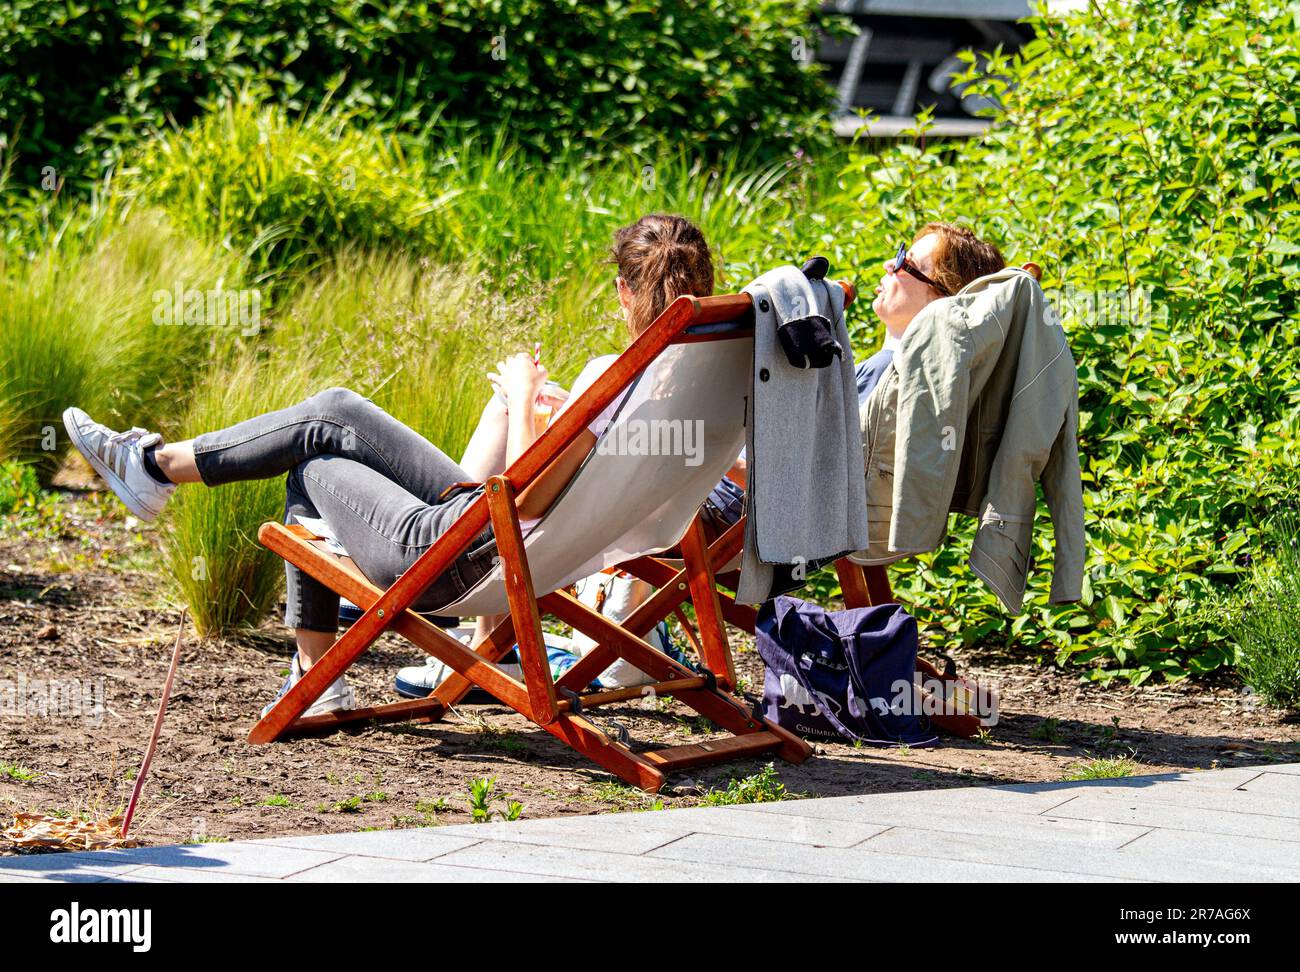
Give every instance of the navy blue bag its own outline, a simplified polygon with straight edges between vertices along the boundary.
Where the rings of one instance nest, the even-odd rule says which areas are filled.
[[[766,718],[799,735],[841,740],[846,739],[877,745],[929,746],[938,740],[921,711],[914,682],[918,639],[916,621],[897,603],[833,612],[793,597],[780,596],[760,606],[756,628],[757,649],[765,664],[763,704]]]

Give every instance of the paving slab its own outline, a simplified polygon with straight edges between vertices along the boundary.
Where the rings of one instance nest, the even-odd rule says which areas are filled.
[[[642,854],[693,832],[740,836],[802,844],[847,847],[861,842],[885,829],[885,825],[803,817],[786,818],[775,815],[764,816],[743,812],[743,808],[719,807],[715,808],[688,808],[643,812],[644,819],[631,831],[623,814],[605,814],[582,818],[583,824],[577,827],[573,818],[560,818],[534,823],[525,828],[505,823],[493,823],[484,838],[532,843],[552,843],[573,848]]]
[[[1266,772],[1283,774],[1288,775],[1300,775],[1300,763],[1292,763],[1288,764],[1271,764],[1263,767]]]
[[[660,848],[648,855],[632,855],[587,851],[563,847],[492,841],[484,841],[472,847],[448,855],[439,862],[467,867],[507,870],[592,881],[717,882],[729,883],[787,881],[797,879],[798,873],[775,867],[757,866],[736,866],[738,862],[719,857],[689,863],[655,858],[666,848]],[[681,839],[692,840],[696,834]],[[665,845],[670,848],[680,841]]]
[[[379,881],[386,883],[472,883],[566,881],[578,879],[567,877],[526,872],[503,867],[496,868],[447,866],[443,864],[381,859],[358,856],[340,858],[297,873],[286,880],[291,883],[359,883]]]
[[[335,853],[281,846],[263,841],[149,847],[112,852],[126,856],[138,866],[148,865],[218,871],[254,877],[285,878],[297,872],[341,856]]]
[[[481,837],[468,834],[463,836],[439,831],[435,828],[417,828],[408,830],[386,831],[369,831],[315,835],[290,836],[259,841],[258,845],[264,845],[329,852],[336,856],[353,855],[419,862],[428,861],[477,842]]]
[[[1241,785],[1238,789],[1256,795],[1274,796],[1300,802],[1300,775],[1291,775],[1272,773],[1262,773],[1253,779]]]
[[[865,819],[852,825],[880,832],[891,827],[905,827],[921,830],[990,837],[1033,838],[1051,841],[1063,847],[1087,845],[1117,849],[1149,831],[1150,827],[1102,821],[1049,817],[1028,813],[1005,813],[993,811],[954,812],[898,805],[884,807],[868,804],[856,812]],[[797,820],[812,822],[822,818],[806,818],[783,814],[749,814],[753,817],[763,816],[791,825]]]
[[[1300,842],[1300,819],[1193,807],[1100,795],[1085,794],[1075,797],[1049,812],[1047,816],[1121,823],[1186,832],[1193,835],[1210,834],[1264,837],[1277,841]],[[1195,836],[1187,836],[1187,847],[1194,846]]]
[[[1276,764],[1121,779],[894,792],[725,807],[648,811],[391,831],[286,836],[268,840],[0,858],[0,882],[66,881],[75,882],[431,882],[464,883],[560,881],[694,882],[1033,881],[1300,881],[1300,764]]]
[[[604,814],[573,818],[559,818],[526,822],[528,826],[520,826],[520,822],[496,822],[484,825],[463,825],[448,829],[467,836],[472,835],[480,840],[552,846],[580,850],[639,855],[690,833],[690,827],[674,828],[671,824],[658,820],[668,811],[655,811],[655,821],[638,821],[633,825],[621,814]]]
[[[151,865],[135,869],[124,874],[108,879],[108,883],[225,883],[238,884],[261,883],[281,883],[281,879],[248,875],[209,868],[205,869],[178,867],[167,867]]]
[[[1134,881],[1161,882],[1280,881],[1294,878],[1295,871],[1258,863],[1253,865],[1227,861],[1207,861],[1185,856],[1186,851],[1171,853],[1154,843],[1140,850],[1141,841],[1135,841],[1122,848],[1076,845],[1066,846],[1054,841],[1013,837],[947,833],[899,827],[890,829],[861,845],[860,849],[912,856],[1002,865]]]
[[[1141,779],[1156,781],[1173,781],[1189,783],[1196,786],[1219,789],[1233,789],[1254,780],[1268,769],[1263,766],[1210,770],[1203,770],[1148,776]]]
[[[1288,842],[1250,836],[1211,834],[1198,834],[1194,842],[1189,842],[1185,832],[1172,830],[1152,829],[1123,847],[1122,852],[1149,855],[1177,856],[1206,862],[1288,869],[1291,881],[1300,880],[1300,842]]]
[[[895,792],[843,797],[752,804],[739,809],[749,812],[802,816],[853,821],[865,819],[864,808],[891,809],[939,810],[961,813],[979,811],[1036,815],[1047,811],[1069,799],[1074,794],[1057,788],[1038,791],[1025,791],[1000,786],[996,787],[973,787]]]
[[[1024,867],[947,859],[939,857],[927,858],[866,850],[867,844],[852,848],[826,848],[707,834],[694,834],[652,852],[650,856],[688,863],[703,864],[709,861],[726,860],[732,864],[782,875],[784,880],[800,882],[816,878],[878,882],[935,881],[1089,881],[1092,877],[1057,869]]]
[[[1149,803],[1243,814],[1290,818],[1300,823],[1300,801],[1285,795],[1270,793],[1263,789],[1197,787],[1179,782],[1165,782],[1146,787],[1107,785],[1092,785],[1077,791],[1080,797],[1110,798],[1132,802]],[[1300,777],[1277,777],[1284,780],[1291,779],[1300,781]],[[1057,811],[1055,807],[1045,812],[1050,815]]]

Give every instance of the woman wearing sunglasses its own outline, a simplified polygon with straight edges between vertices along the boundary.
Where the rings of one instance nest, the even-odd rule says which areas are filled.
[[[884,263],[884,272],[876,289],[872,309],[885,325],[886,335],[881,350],[855,365],[859,400],[864,402],[889,366],[905,331],[920,311],[934,300],[951,296],[976,279],[1003,269],[1006,263],[996,245],[980,240],[969,228],[949,222],[929,222],[919,230],[910,246],[901,244],[892,258]],[[737,521],[743,513],[744,502],[743,459],[729,476],[721,481],[706,501],[703,510],[707,533],[712,538]]]
[[[1006,264],[997,246],[980,239],[967,227],[947,222],[930,222],[921,228],[909,246],[901,243],[892,259],[886,261],[871,307],[886,327],[886,336],[881,350],[856,366],[859,398],[864,401],[892,360],[893,354],[911,322],[931,301],[951,296],[976,279],[1003,269]]]

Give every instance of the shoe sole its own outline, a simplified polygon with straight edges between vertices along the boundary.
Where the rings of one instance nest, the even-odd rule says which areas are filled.
[[[348,711],[356,708],[355,694],[349,690],[346,695],[339,699],[332,700],[321,707],[319,700],[303,712],[302,717],[330,714],[334,712]]]
[[[93,450],[88,447],[74,421],[71,408],[65,410],[62,417],[64,426],[70,438],[80,453],[110,487],[118,497],[138,519],[148,523],[158,516],[158,512],[149,510],[119,476],[101,460]]]

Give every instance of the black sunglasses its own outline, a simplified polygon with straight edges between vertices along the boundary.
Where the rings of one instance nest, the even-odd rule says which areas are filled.
[[[924,283],[934,288],[945,296],[950,296],[948,289],[920,271],[909,258],[906,244],[901,244],[893,260],[894,272],[905,272]]]

